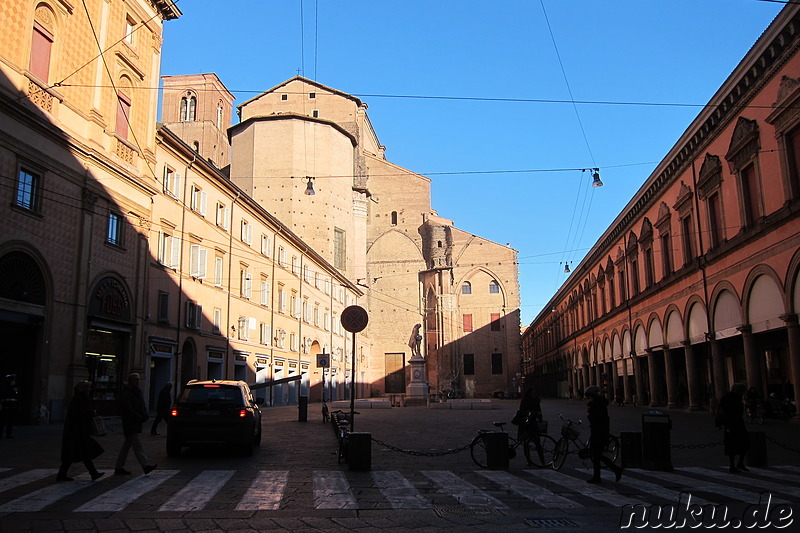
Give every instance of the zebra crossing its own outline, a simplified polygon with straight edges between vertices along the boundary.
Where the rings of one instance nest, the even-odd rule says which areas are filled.
[[[639,469],[628,469],[619,484],[607,477],[602,485],[586,484],[587,471],[575,469],[558,472],[548,469],[509,472],[486,470],[456,472],[444,470],[350,472],[338,470],[292,472],[288,470],[237,471],[233,470],[205,470],[199,471],[157,470],[146,476],[123,478],[107,476],[93,483],[84,472],[72,482],[54,483],[56,469],[17,470],[0,466],[0,516],[16,513],[35,513],[56,508],[74,513],[121,512],[131,508],[141,499],[150,498],[149,508],[157,513],[203,511],[211,508],[241,511],[274,511],[303,508],[321,510],[381,509],[410,510],[451,506],[498,511],[535,508],[567,510],[591,507],[619,508],[630,505],[656,505],[675,504],[688,493],[696,504],[758,503],[763,492],[769,492],[773,502],[794,505],[800,503],[800,468],[786,466],[766,469],[751,468],[750,474],[730,475],[724,468],[702,467],[677,468],[674,472],[656,472]]]

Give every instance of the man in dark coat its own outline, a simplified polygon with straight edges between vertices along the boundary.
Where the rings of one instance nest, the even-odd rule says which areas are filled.
[[[104,452],[101,445],[92,438],[92,426],[95,413],[89,396],[90,382],[84,381],[77,384],[74,388],[74,395],[68,407],[63,432],[61,451],[61,464],[56,479],[58,481],[70,481],[74,479],[67,476],[71,464],[75,462],[83,462],[90,474],[92,481],[96,480],[103,476],[105,472],[98,472],[93,463],[94,459]]]
[[[738,473],[748,471],[744,464],[744,457],[749,447],[749,437],[744,420],[744,411],[743,396],[746,390],[745,385],[738,383],[732,386],[730,391],[721,397],[716,416],[716,426],[724,428],[724,452],[729,458],[729,472]],[[738,454],[739,458],[738,464],[735,459]]]
[[[586,388],[585,395],[590,399],[587,405],[588,409],[587,417],[590,424],[590,435],[589,444],[593,468],[593,476],[587,482],[597,484],[601,483],[601,462],[614,472],[616,481],[622,477],[622,468],[614,464],[612,460],[603,454],[609,439],[610,431],[610,421],[607,409],[608,401],[601,394],[599,387],[593,385]]]
[[[163,420],[168,422],[169,411],[172,405],[171,391],[172,387],[172,383],[167,382],[161,390],[158,397],[156,410],[157,414],[151,429],[151,435],[159,435],[157,428],[159,422]]]
[[[120,396],[120,405],[123,430],[125,439],[116,462],[115,475],[128,475],[132,473],[124,468],[128,453],[132,448],[145,474],[149,474],[158,465],[150,465],[141,443],[139,435],[142,431],[142,425],[149,417],[145,404],[143,394],[139,386],[141,377],[136,373],[130,373],[127,386],[123,386]]]

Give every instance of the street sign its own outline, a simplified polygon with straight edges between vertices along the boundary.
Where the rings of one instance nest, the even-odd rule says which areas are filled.
[[[317,359],[317,368],[329,368],[330,364],[330,354],[324,353],[320,353],[316,355]]]
[[[344,309],[341,315],[341,323],[345,330],[349,332],[359,332],[366,328],[368,321],[368,314],[365,309],[357,305],[353,305]]]

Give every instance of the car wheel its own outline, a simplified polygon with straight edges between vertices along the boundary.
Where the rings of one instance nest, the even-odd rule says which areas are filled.
[[[167,456],[171,457],[175,457],[180,455],[182,447],[180,443],[168,440],[166,446]]]
[[[262,436],[262,429],[260,424],[259,423],[257,432],[255,437],[253,443],[255,446],[259,446],[261,444]]]

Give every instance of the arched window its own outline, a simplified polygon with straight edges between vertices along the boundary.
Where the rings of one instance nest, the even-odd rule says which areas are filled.
[[[131,116],[132,101],[130,96],[132,84],[129,78],[123,76],[118,84],[118,101],[116,121],[116,134],[120,137],[127,140],[129,135],[129,127]]]
[[[396,211],[392,211],[391,214],[391,224],[394,226],[396,226],[398,222],[398,215]]]
[[[495,280],[491,280],[489,284],[489,293],[496,294],[500,293],[500,289],[499,285]]]
[[[181,121],[194,121],[196,118],[196,107],[197,101],[195,96],[188,92],[187,95],[181,98],[179,113],[180,114],[179,119]]]
[[[470,282],[466,281],[462,284],[462,291],[461,289],[462,294],[470,294],[472,293],[471,286]]]
[[[217,111],[217,115],[216,124],[218,129],[222,129],[223,117],[223,111],[222,102],[218,103]]]
[[[39,5],[36,9],[34,17],[29,68],[31,73],[47,84],[49,80],[49,75],[51,59],[51,55],[54,39],[54,16],[51,10],[47,7],[43,5]]]

